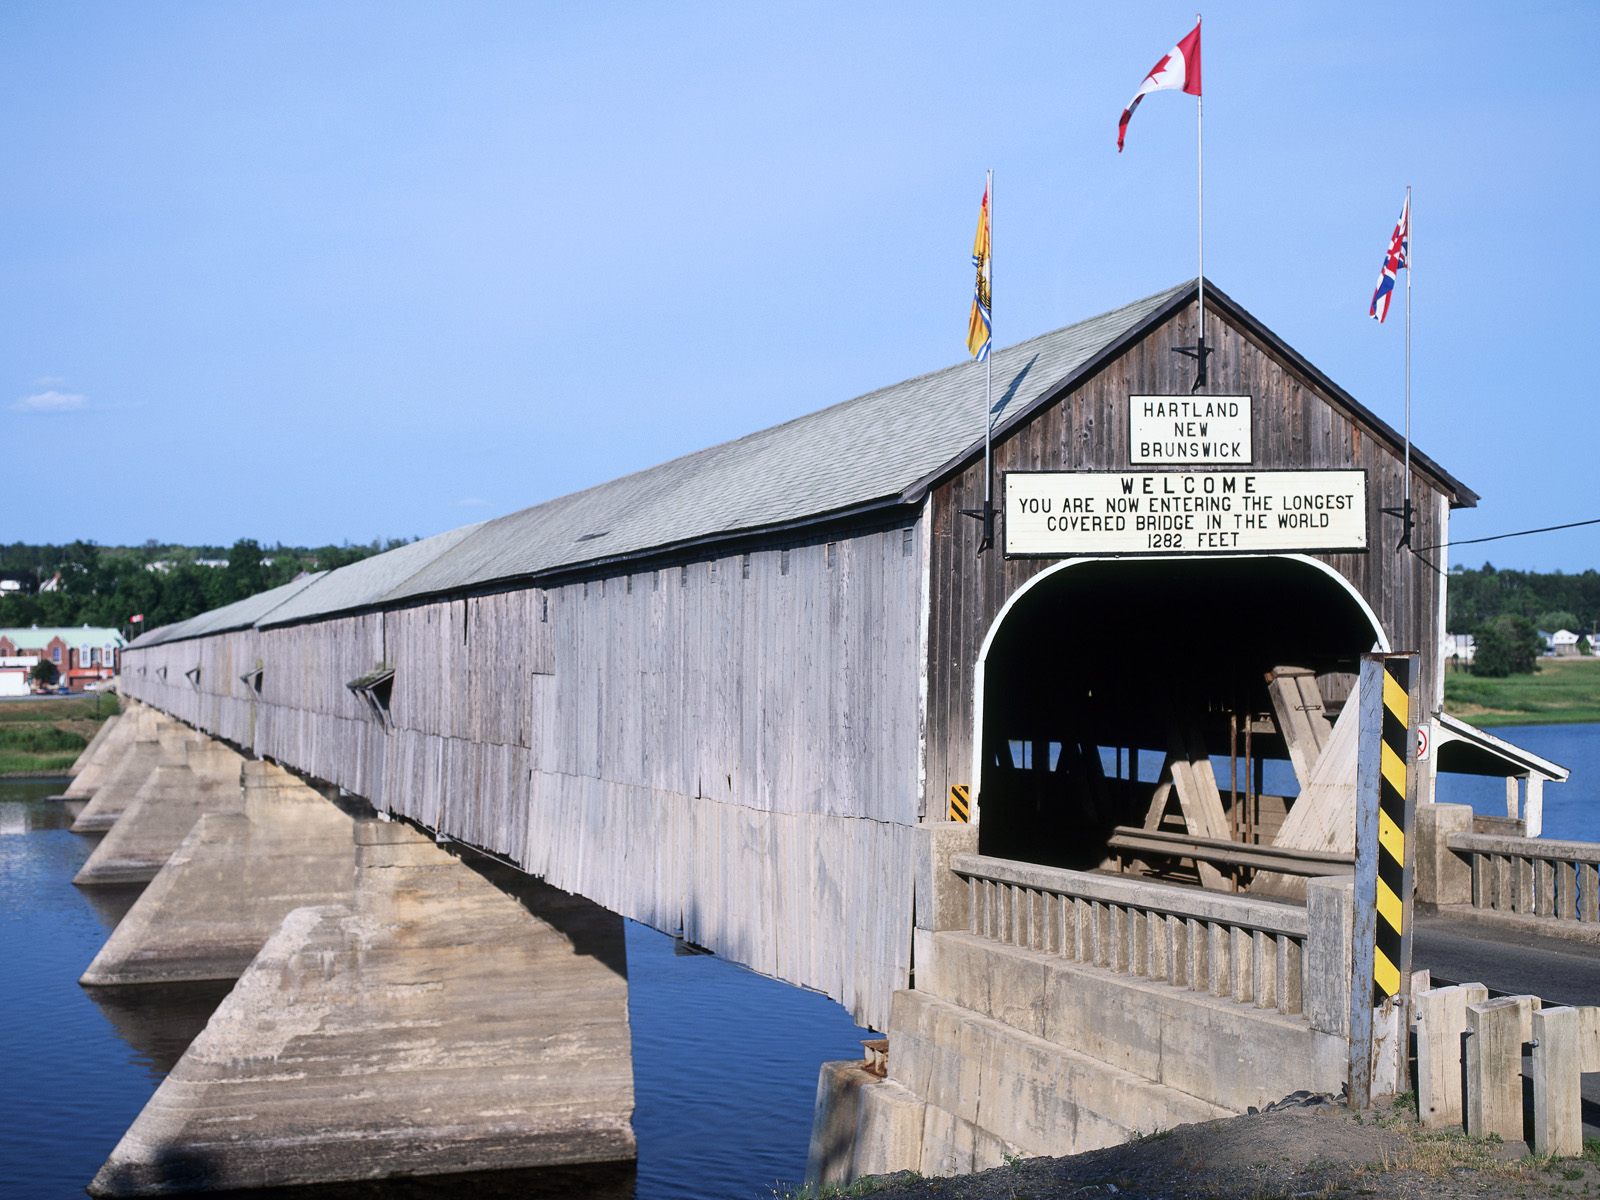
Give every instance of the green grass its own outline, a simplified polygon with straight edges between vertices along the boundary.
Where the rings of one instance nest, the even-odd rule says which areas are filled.
[[[78,758],[78,752],[46,754],[31,754],[0,751],[0,776],[55,775],[64,774]]]
[[[87,744],[87,740],[81,734],[60,728],[53,724],[36,723],[0,724],[0,752],[17,752],[38,753],[71,751],[78,754]]]
[[[1445,707],[1448,712],[1480,726],[1600,722],[1600,657],[1539,660],[1539,670],[1534,674],[1491,679],[1453,670],[1445,678]]]
[[[0,703],[0,776],[62,774],[72,766],[102,721],[119,710],[118,698],[113,694],[62,697],[42,700],[8,700]]]
[[[53,723],[62,720],[103,719],[119,712],[119,698],[113,693],[102,693],[95,695],[80,695],[41,700],[23,699],[0,701],[0,726],[11,724]]]

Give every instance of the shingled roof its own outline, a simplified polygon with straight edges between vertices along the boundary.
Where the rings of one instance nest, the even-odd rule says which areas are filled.
[[[965,362],[839,403],[794,420],[483,523],[458,529],[331,571],[255,615],[258,626],[286,624],[420,598],[548,577],[633,558],[918,504],[929,488],[982,453],[974,366]],[[1190,280],[1117,309],[993,353],[997,437],[1063,395],[1140,337],[1192,301],[1198,284]],[[1258,338],[1379,438],[1398,448],[1402,438],[1207,281],[1207,303]],[[1461,506],[1476,503],[1476,495],[1413,448],[1413,461]],[[163,641],[222,631],[213,621],[202,627],[189,623],[146,636]]]

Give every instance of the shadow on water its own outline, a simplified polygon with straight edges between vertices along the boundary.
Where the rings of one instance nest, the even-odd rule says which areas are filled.
[[[82,887],[78,889],[83,898],[108,933],[119,924],[148,885],[144,883],[103,886]]]
[[[559,1166],[438,1176],[389,1178],[282,1188],[227,1191],[228,1200],[441,1200],[470,1197],[474,1200],[563,1200],[579,1196],[584,1200],[632,1200],[635,1194],[636,1170],[634,1162]],[[211,1190],[169,1194],[195,1197],[219,1195]]]
[[[160,984],[85,988],[86,992],[117,1034],[149,1069],[157,1081],[166,1075],[205,1026],[216,1008],[232,989],[233,981],[211,981],[194,983]]]

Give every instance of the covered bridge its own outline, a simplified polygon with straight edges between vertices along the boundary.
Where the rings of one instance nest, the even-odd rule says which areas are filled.
[[[947,820],[952,788],[967,788],[984,853],[1070,866],[1111,863],[1113,830],[1127,824],[1258,841],[1338,839],[1292,816],[1324,749],[1340,741],[1336,716],[1362,652],[1378,647],[1421,651],[1426,708],[1438,708],[1445,563],[1395,547],[1404,475],[1402,438],[1218,290],[1207,284],[1208,385],[1191,393],[1197,303],[1193,281],[994,354],[999,543],[978,553],[984,470],[979,369],[964,363],[496,520],[442,534],[142,636],[125,653],[123,691],[255,753],[340,786],[434,831],[499,854],[554,884],[764,972],[839,998],[865,1025],[886,1028],[891,994],[911,976],[917,826]],[[1414,546],[1446,543],[1449,513],[1477,497],[1421,452],[1411,452]],[[1220,786],[1209,759],[1231,755]]]

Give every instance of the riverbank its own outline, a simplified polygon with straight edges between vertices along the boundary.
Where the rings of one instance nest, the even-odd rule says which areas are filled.
[[[1540,659],[1535,674],[1496,678],[1478,677],[1464,671],[1450,671],[1445,678],[1445,711],[1479,726],[1591,723],[1600,722],[1600,656]]]
[[[0,701],[0,778],[24,778],[60,775],[69,769],[104,721],[119,711],[119,699],[113,692],[90,695],[40,698],[22,697]]]
[[[1151,1134],[1125,1145],[1068,1157],[1021,1159],[983,1173],[949,1178],[924,1178],[908,1175],[863,1180],[830,1196],[871,1196],[876,1200],[1048,1200],[1267,1200],[1304,1196],[1335,1200],[1376,1196],[1391,1200],[1463,1200],[1486,1197],[1592,1196],[1600,1193],[1600,1143],[1590,1142],[1583,1159],[1555,1160],[1533,1157],[1524,1144],[1470,1139],[1461,1133],[1421,1130],[1408,1107],[1386,1105],[1362,1117],[1333,1102],[1214,1121]],[[792,1192],[796,1200],[816,1193]]]

